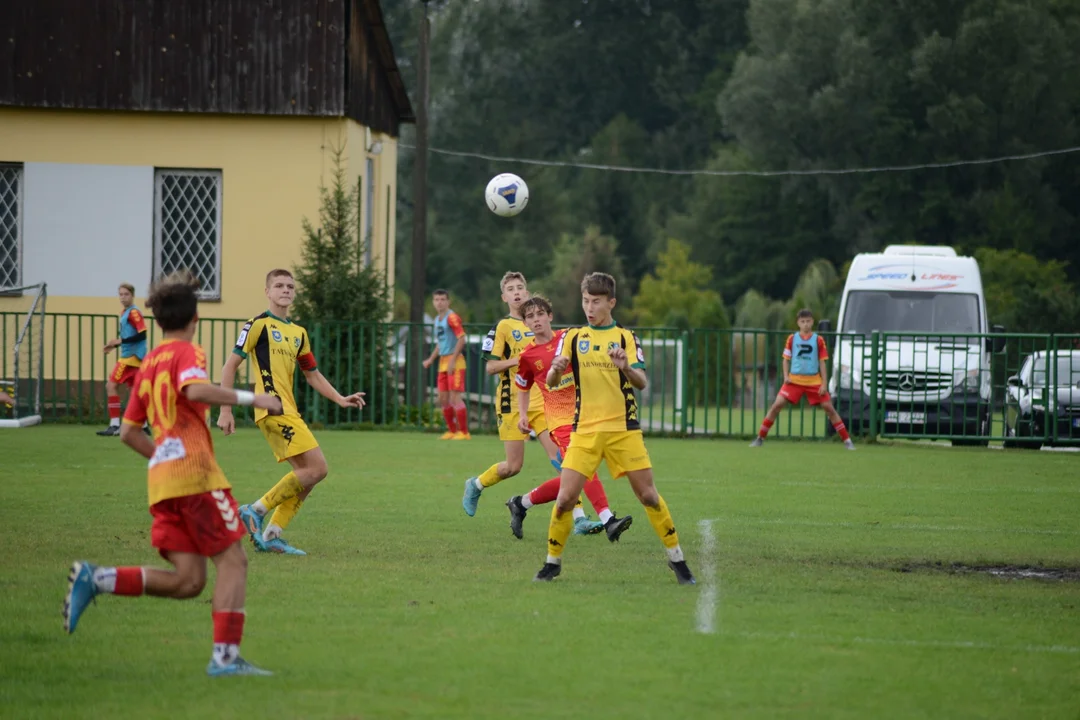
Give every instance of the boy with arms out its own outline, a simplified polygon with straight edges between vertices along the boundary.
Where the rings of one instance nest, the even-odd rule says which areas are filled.
[[[292,391],[296,366],[300,367],[308,384],[326,398],[344,408],[362,408],[364,403],[362,391],[343,397],[319,371],[306,330],[286,318],[295,296],[295,282],[289,270],[275,269],[267,274],[265,291],[270,308],[244,325],[234,348],[222,371],[222,387],[232,387],[238,366],[252,355],[257,379],[256,385],[263,393],[281,398],[283,413],[274,417],[257,408],[255,420],[279,463],[287,461],[293,468],[257,502],[240,507],[240,517],[257,550],[298,555],[306,555],[280,537],[315,486],[326,477],[328,470],[326,460],[315,438],[299,414]],[[235,419],[231,408],[222,406],[217,424],[227,436],[235,432]]]
[[[490,467],[480,475],[466,479],[462,504],[467,515],[474,517],[482,490],[520,473],[524,458],[524,442],[530,435],[519,428],[517,395],[513,387],[513,373],[518,363],[518,355],[532,342],[532,331],[527,328],[520,314],[521,305],[529,298],[525,278],[522,273],[510,271],[505,274],[500,283],[503,301],[507,303],[509,314],[490,330],[482,346],[487,358],[485,369],[486,374],[498,376],[495,404],[500,438],[504,443],[505,460]],[[547,453],[553,465],[559,467],[558,449],[549,437],[538,387],[533,391],[534,409],[527,416],[528,423]]]
[[[438,398],[448,430],[440,440],[466,440],[470,438],[466,406],[461,397],[465,389],[466,362],[462,354],[467,340],[461,317],[449,307],[449,291],[440,289],[433,292],[432,300],[437,314],[434,323],[434,347],[430,356],[423,361],[423,366],[426,370],[438,359],[437,380]]]
[[[106,429],[96,432],[101,436],[115,436],[120,434],[121,404],[119,385],[125,385],[131,390],[136,375],[147,352],[147,334],[145,320],[140,311],[134,304],[134,286],[128,283],[122,283],[118,289],[118,294],[123,310],[120,316],[120,337],[109,341],[102,350],[106,355],[116,348],[120,349],[119,358],[109,375],[106,382],[107,402],[110,424]]]
[[[788,336],[783,354],[784,383],[763,421],[757,437],[751,442],[751,447],[760,447],[782,409],[789,403],[797,405],[805,394],[811,406],[820,405],[827,415],[833,427],[843,441],[846,449],[855,451],[855,446],[841,418],[831,403],[824,371],[824,364],[828,359],[828,352],[823,338],[813,331],[814,319],[812,311],[804,308],[797,313],[798,332]]]
[[[555,332],[551,329],[552,309],[549,300],[535,294],[521,306],[521,312],[527,325],[534,333],[533,343],[521,353],[515,379],[518,391],[519,415],[519,430],[528,431],[528,414],[531,403],[530,390],[535,385],[539,387],[542,395],[546,422],[550,429],[550,435],[564,458],[567,454],[574,417],[576,397],[573,375],[564,375],[558,388],[548,388],[546,380],[557,347],[566,330]],[[584,485],[584,491],[599,516],[600,522],[595,524],[586,518],[578,500],[574,508],[574,534],[588,534],[604,529],[610,541],[615,543],[632,522],[632,516],[617,517],[610,511],[606,494],[596,473]],[[511,514],[510,526],[515,537],[522,539],[522,525],[528,509],[535,505],[551,502],[557,498],[561,479],[557,475],[525,495],[512,497],[506,504]]]
[[[547,377],[547,387],[559,387],[564,374],[572,374],[576,390],[576,408],[569,446],[562,463],[561,483],[549,526],[547,559],[534,579],[538,581],[552,581],[561,573],[561,557],[571,530],[570,511],[586,482],[604,460],[614,478],[626,476],[633,491],[644,507],[651,525],[665,547],[669,564],[680,584],[695,584],[695,579],[686,563],[668,507],[654,485],[652,467],[643,439],[634,389],[643,390],[647,385],[644,356],[635,334],[619,326],[611,317],[616,301],[616,285],[613,276],[595,272],[585,276],[581,284],[583,309],[588,321],[588,326],[568,330],[560,340]]]
[[[84,610],[95,596],[103,593],[127,596],[148,595],[178,599],[198,597],[206,583],[208,556],[218,571],[212,600],[213,650],[207,673],[212,676],[272,674],[250,664],[238,654],[244,625],[247,561],[241,541],[245,533],[227,480],[216,461],[208,427],[209,405],[250,404],[266,412],[281,412],[279,398],[222,388],[209,383],[204,351],[191,342],[198,322],[196,293],[200,284],[186,271],[167,276],[152,287],[147,303],[164,333],[164,341],[147,356],[135,379],[136,390],[129,401],[120,435],[122,441],[149,460],[148,487],[152,523],[151,542],[176,570],[141,567],[100,567],[81,561],[72,564],[63,614],[65,631],[73,633]],[[145,420],[152,426],[153,441],[140,432]]]

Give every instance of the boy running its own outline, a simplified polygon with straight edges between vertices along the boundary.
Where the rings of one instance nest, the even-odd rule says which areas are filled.
[[[164,334],[164,341],[146,357],[134,380],[136,389],[127,406],[120,440],[149,460],[148,481],[150,512],[153,517],[151,543],[175,567],[174,571],[148,567],[99,567],[82,560],[72,564],[63,613],[65,631],[73,634],[83,612],[98,593],[126,596],[148,595],[178,599],[197,598],[207,582],[206,558],[213,560],[217,574],[212,600],[213,636],[212,657],[205,672],[211,676],[272,674],[250,664],[238,654],[244,625],[247,561],[241,541],[245,533],[228,482],[217,463],[208,427],[209,405],[251,404],[265,412],[280,413],[282,405],[278,398],[222,388],[209,383],[204,350],[191,342],[198,322],[196,293],[200,284],[187,272],[169,275],[152,287],[147,302]],[[147,438],[140,429],[149,420],[154,440]]]
[[[856,450],[843,421],[831,403],[824,371],[824,364],[828,359],[828,352],[823,338],[813,332],[814,320],[812,311],[804,308],[797,313],[798,333],[788,336],[783,354],[784,382],[774,402],[767,412],[756,438],[751,443],[750,447],[760,447],[781,411],[789,404],[798,404],[804,395],[811,406],[820,405],[827,415],[833,427],[842,440],[846,449]]]

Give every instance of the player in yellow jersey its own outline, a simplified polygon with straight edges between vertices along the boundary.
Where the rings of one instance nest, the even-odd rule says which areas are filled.
[[[289,270],[276,269],[267,274],[265,292],[269,302],[269,310],[244,324],[232,353],[223,368],[221,381],[222,387],[232,387],[239,364],[252,355],[258,391],[281,398],[284,413],[273,417],[261,410],[254,411],[256,424],[264,434],[278,462],[288,462],[293,469],[258,501],[240,507],[240,516],[257,550],[300,555],[307,554],[286,542],[281,536],[312,490],[329,473],[326,460],[315,438],[299,414],[293,394],[295,368],[299,365],[307,382],[320,394],[344,408],[361,408],[365,405],[362,391],[343,397],[319,371],[306,329],[286,319],[295,295],[295,282]],[[235,431],[235,421],[231,408],[222,406],[217,424],[227,436]]]
[[[633,491],[644,507],[649,520],[666,549],[669,564],[680,584],[695,584],[695,579],[685,561],[668,507],[654,485],[652,468],[641,430],[635,389],[642,390],[647,386],[644,355],[635,334],[619,326],[611,317],[616,301],[616,285],[613,277],[603,273],[592,273],[584,277],[581,285],[583,309],[589,325],[568,330],[561,339],[546,380],[549,387],[558,387],[565,373],[572,372],[577,394],[576,411],[568,450],[562,462],[560,488],[549,526],[547,559],[534,580],[551,582],[560,574],[562,553],[573,527],[572,510],[586,483],[604,460],[613,478],[626,476]]]
[[[508,316],[499,321],[489,332],[483,343],[483,351],[487,359],[485,370],[488,375],[495,375],[498,379],[495,397],[495,405],[499,436],[504,443],[505,461],[494,464],[481,474],[466,480],[462,504],[467,515],[474,517],[482,490],[520,473],[524,458],[524,442],[530,435],[519,430],[518,405],[513,379],[521,352],[532,342],[533,333],[525,324],[520,313],[521,306],[529,297],[525,278],[522,273],[511,271],[504,274],[500,284],[502,299],[508,306]],[[528,415],[529,425],[540,441],[554,466],[560,469],[558,448],[549,436],[539,388],[533,387],[531,411]]]

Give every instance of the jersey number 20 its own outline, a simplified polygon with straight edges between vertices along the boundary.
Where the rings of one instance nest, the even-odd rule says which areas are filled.
[[[176,421],[176,392],[173,387],[171,375],[168,371],[158,372],[152,384],[149,379],[144,379],[140,385],[138,392],[139,397],[143,400],[149,423],[166,431],[172,428]]]

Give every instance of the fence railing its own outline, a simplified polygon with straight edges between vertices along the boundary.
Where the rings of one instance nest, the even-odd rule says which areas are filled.
[[[958,445],[997,442],[1020,447],[1080,442],[1080,335],[1022,334],[997,335],[877,333],[827,335],[827,383],[833,406],[853,434],[894,439],[947,439]],[[648,433],[748,437],[756,433],[783,383],[783,352],[789,331],[636,328],[648,366],[649,387],[638,395],[642,425]],[[301,412],[316,427],[372,426],[413,429],[440,429],[443,416],[437,406],[436,369],[420,367],[431,350],[431,329],[402,323],[358,324],[330,322],[307,327],[321,372],[343,393],[361,390],[367,394],[367,406],[361,410],[339,408],[320,396],[298,375],[294,389]],[[50,313],[45,315],[42,415],[46,422],[106,422],[105,378],[117,356],[101,352],[106,341],[119,335],[116,316]],[[495,431],[493,391],[496,379],[485,374],[481,346],[489,325],[469,324],[464,354],[466,381],[464,396],[473,432]],[[211,379],[216,382],[245,320],[240,319],[201,319],[195,339],[207,352]],[[805,403],[782,410],[769,437],[824,439],[835,433],[826,413]],[[0,384],[11,371],[10,348],[19,313],[0,313],[0,341],[5,349],[0,364]],[[251,387],[250,361],[242,366],[236,383]],[[150,346],[160,340],[160,330],[148,322]],[[238,422],[252,417],[237,408]]]

